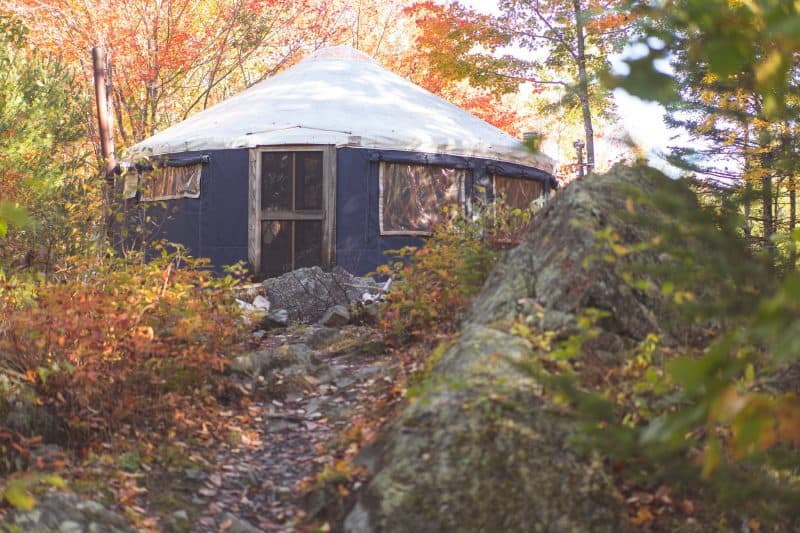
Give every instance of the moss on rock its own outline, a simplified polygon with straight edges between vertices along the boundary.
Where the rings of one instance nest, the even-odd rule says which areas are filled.
[[[526,378],[517,374],[505,358],[518,359],[528,347],[524,341],[505,333],[480,326],[469,327],[457,344],[445,353],[433,375],[452,377],[435,385],[401,414],[385,437],[375,445],[382,449],[377,463],[369,465],[377,473],[344,524],[347,531],[485,531],[489,530],[560,531],[619,531],[621,523],[621,503],[614,488],[601,466],[570,451],[564,444],[571,430],[569,422],[555,412],[536,394],[537,387]]]
[[[609,312],[599,325],[602,334],[594,341],[598,352],[613,358],[620,347],[633,345],[654,331],[669,339],[674,334],[669,306],[652,294],[637,290],[626,275],[628,259],[602,260],[604,241],[599,237],[605,229],[614,232],[615,243],[625,247],[652,240],[654,230],[634,224],[627,215],[633,195],[647,196],[660,189],[689,194],[682,187],[653,169],[616,167],[608,174],[583,180],[558,193],[533,219],[532,228],[522,244],[501,259],[475,301],[461,335],[435,365],[422,392],[385,431],[371,449],[362,452],[362,462],[374,474],[344,522],[346,531],[621,531],[627,528],[623,502],[598,458],[583,456],[569,446],[574,425],[545,399],[538,385],[512,362],[526,358],[533,348],[526,341],[503,331],[503,325],[522,316],[536,316],[542,329],[574,330],[579,311],[591,307]],[[666,222],[670,215],[637,203],[638,215]],[[642,253],[637,260],[658,261]]]

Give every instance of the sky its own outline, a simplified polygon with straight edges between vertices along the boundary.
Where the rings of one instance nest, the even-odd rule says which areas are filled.
[[[653,102],[647,102],[632,96],[621,89],[614,90],[614,96],[618,112],[624,128],[633,141],[651,157],[651,164],[670,173],[674,173],[674,169],[670,169],[665,161],[659,159],[658,154],[666,151],[669,145],[676,143],[670,138],[675,134],[667,129],[663,121],[665,110],[660,104]],[[498,14],[497,0],[461,0],[462,4],[488,14]],[[612,58],[612,66],[621,64],[621,57]]]

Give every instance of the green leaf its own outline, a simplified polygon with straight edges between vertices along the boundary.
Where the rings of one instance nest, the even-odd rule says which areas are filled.
[[[703,467],[701,477],[707,480],[722,460],[722,450],[718,438],[714,436],[709,439],[706,446]]]
[[[680,357],[670,361],[667,365],[667,371],[675,382],[688,389],[694,389],[703,383],[704,376],[702,370],[696,360],[689,357]]]
[[[8,225],[12,225],[18,227],[24,227],[30,224],[31,220],[27,212],[23,207],[5,201],[0,203],[0,223],[3,223],[0,227],[0,237],[4,236]]]
[[[625,61],[630,69],[630,73],[626,75],[604,75],[604,82],[611,88],[621,88],[633,95],[646,100],[652,100],[664,104],[674,101],[677,96],[677,90],[674,78],[656,69],[654,61],[661,58],[664,52],[651,51],[651,55],[636,59],[629,59]]]
[[[706,51],[711,71],[724,78],[736,73],[741,69],[742,65],[749,60],[744,56],[737,40],[726,36],[714,40],[708,43]]]
[[[674,291],[674,283],[673,283],[669,281],[665,281],[662,286],[662,294],[666,296],[667,296],[671,295]]]
[[[736,430],[736,444],[739,449],[748,454],[752,449],[756,447],[761,437],[764,421],[758,414],[752,413],[745,413],[737,417],[734,425]]]

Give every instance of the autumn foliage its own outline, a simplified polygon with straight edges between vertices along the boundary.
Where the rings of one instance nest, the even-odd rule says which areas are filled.
[[[93,263],[67,283],[40,286],[27,293],[22,286],[7,282],[0,296],[0,370],[14,378],[18,386],[32,389],[42,405],[66,421],[67,431],[74,445],[84,445],[106,437],[123,426],[153,430],[174,425],[173,408],[191,397],[214,393],[212,379],[224,369],[226,357],[239,341],[238,313],[226,288],[233,282],[231,278],[213,279],[199,261],[177,254],[166,254],[144,266],[112,261],[106,265]]]
[[[379,267],[378,274],[391,276],[396,282],[388,296],[379,325],[399,342],[430,336],[431,332],[446,334],[456,330],[472,298],[478,293],[502,250],[519,244],[531,219],[533,208],[529,210],[514,209],[499,201],[491,206],[473,206],[473,214],[468,216],[453,206],[447,208],[447,220],[433,229],[433,234],[422,247],[407,247],[397,251],[395,261]]]

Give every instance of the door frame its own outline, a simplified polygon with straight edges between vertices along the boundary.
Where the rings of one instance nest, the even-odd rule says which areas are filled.
[[[261,209],[261,154],[265,152],[292,152],[315,151],[323,153],[323,171],[322,236],[322,268],[329,269],[335,264],[335,214],[336,192],[336,145],[269,145],[249,149],[248,208],[248,257],[256,276],[260,276],[262,264],[261,243],[261,221],[266,220],[284,219],[289,220],[304,220],[303,214],[296,214],[291,217],[282,217]]]

